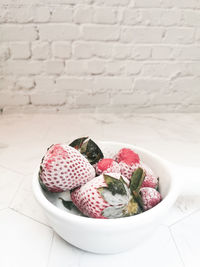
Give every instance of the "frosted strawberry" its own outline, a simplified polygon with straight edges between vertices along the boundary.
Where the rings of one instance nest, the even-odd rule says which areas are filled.
[[[133,172],[139,167],[140,159],[137,153],[136,153],[132,150],[128,148],[122,148],[117,154],[115,157],[115,160],[119,163],[121,174],[125,177],[130,180]]]
[[[44,187],[48,190],[52,192],[62,192],[68,189],[70,190],[83,184],[84,184],[90,180],[95,177],[95,171],[93,167],[83,155],[78,151],[72,147],[65,144],[57,144],[51,146],[47,151],[46,155],[43,157],[40,168],[39,176],[41,184]]]
[[[101,160],[96,164],[96,174],[99,175],[103,173],[120,173],[120,167],[118,163],[112,159],[108,158],[105,158]]]
[[[155,176],[155,175],[151,169],[143,163],[140,163],[140,167],[144,169],[146,174],[146,175],[142,184],[142,187],[150,187],[156,189],[158,186],[159,180],[157,176]]]
[[[140,208],[138,204],[134,199],[128,186],[124,178],[118,174],[103,174],[96,177],[84,185],[78,188],[71,192],[71,198],[76,207],[85,215],[89,217],[106,219],[107,218],[116,218],[134,215],[141,212]]]
[[[140,194],[142,199],[143,205],[144,210],[146,210],[150,209],[158,204],[162,199],[161,195],[158,191],[153,188],[148,187],[144,187],[140,189]]]

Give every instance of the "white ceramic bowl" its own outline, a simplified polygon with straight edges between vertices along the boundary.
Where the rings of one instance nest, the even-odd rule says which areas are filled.
[[[183,170],[169,163],[158,156],[144,149],[127,144],[112,142],[100,142],[99,145],[104,153],[104,157],[113,157],[121,148],[126,147],[130,148],[137,152],[142,160],[160,177],[160,190],[163,200],[155,207],[143,213],[129,217],[114,219],[99,219],[89,218],[73,214],[66,209],[64,210],[51,203],[53,202],[45,196],[38,181],[38,173],[39,167],[33,179],[33,188],[34,194],[37,200],[42,207],[53,229],[65,240],[75,246],[84,250],[96,253],[117,253],[128,249],[144,241],[149,235],[153,234],[156,229],[165,219],[168,211],[175,201],[181,190],[188,189],[183,182],[187,176]],[[193,191],[200,192],[200,188],[195,188],[193,185]],[[187,172],[191,171],[190,169],[185,171]]]

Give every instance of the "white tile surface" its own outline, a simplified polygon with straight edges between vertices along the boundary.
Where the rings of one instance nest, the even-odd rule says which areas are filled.
[[[39,266],[43,267],[47,266],[48,257],[52,238],[52,231],[51,229],[38,223],[26,217],[8,209],[0,211],[0,235],[1,239],[0,244],[0,249],[1,253],[0,260],[0,266],[5,267],[18,267],[27,266],[32,267]]]
[[[45,217],[43,212],[36,200],[33,194],[32,187],[32,176],[26,176],[23,181],[18,190],[16,193],[16,194],[10,205],[10,206],[12,209],[29,217],[32,218],[37,221],[46,224],[44,225],[48,225],[48,223],[46,217]]]
[[[18,188],[19,188],[20,183],[22,182],[23,176],[16,173],[8,170],[4,168],[0,167],[0,209],[7,207],[8,207],[16,193]]]
[[[200,211],[191,215],[180,222],[172,226],[171,229],[175,241],[177,245],[180,252],[180,254],[184,261],[186,267],[195,267],[200,266],[199,240],[200,236]]]
[[[111,140],[131,143],[146,148],[175,163],[191,166],[199,166],[200,159],[199,155],[200,145],[200,114],[90,114],[86,114],[52,115],[43,114],[27,115],[17,115],[0,116],[0,227],[0,248],[3,253],[0,259],[0,266],[5,267],[31,266],[44,267],[72,267],[109,266],[113,264],[120,266],[133,262],[139,266],[161,266],[183,266],[181,257],[186,267],[194,267],[199,266],[200,259],[198,255],[198,244],[200,217],[199,219],[200,196],[180,196],[166,218],[165,225],[149,240],[139,247],[118,255],[98,255],[84,252],[70,245],[55,234],[52,244],[52,231],[46,226],[47,222],[41,209],[33,197],[31,186],[32,175],[39,163],[48,146],[54,143],[70,141],[80,136],[89,136],[97,140]],[[7,210],[8,206],[13,210]]]
[[[55,235],[54,238],[48,267],[52,267],[56,266],[63,267],[73,267],[77,266],[82,267],[94,267],[92,266],[100,267],[104,266],[105,267],[113,266],[119,267],[127,265],[132,264],[131,266],[137,266],[144,267],[148,266],[161,267],[159,266],[165,267],[174,266],[179,267],[183,266],[182,262],[177,252],[169,231],[167,227],[160,227],[156,233],[149,239],[144,241],[141,245],[126,252],[118,254],[112,255],[103,255],[93,254],[88,252],[84,252],[74,247],[62,240],[59,236]],[[170,257],[166,256],[170,254]]]

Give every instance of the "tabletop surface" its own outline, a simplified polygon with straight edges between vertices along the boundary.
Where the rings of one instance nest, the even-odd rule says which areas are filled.
[[[40,207],[35,200],[32,192],[31,183],[33,174],[47,148],[54,143],[69,142],[78,137],[89,136],[97,140],[109,140],[129,143],[146,148],[172,162],[184,166],[193,166],[198,167],[200,163],[200,114],[100,114],[79,113],[68,115],[61,114],[55,115],[48,114],[4,115],[0,116],[0,252],[0,266],[5,267],[82,267],[102,266],[106,267],[112,265],[121,266],[127,263],[133,266],[192,267],[200,266],[199,240],[200,236],[200,195],[186,196],[180,196],[168,215],[165,221],[149,239],[145,240],[137,247],[126,252],[114,255],[99,255],[86,252],[72,246],[63,240],[51,229]]]

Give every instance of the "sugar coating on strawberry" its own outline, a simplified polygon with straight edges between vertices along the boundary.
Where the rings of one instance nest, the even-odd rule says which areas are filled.
[[[51,146],[48,150],[41,163],[39,176],[41,180],[48,190],[52,192],[62,192],[68,189],[70,190],[85,183],[95,177],[95,171],[93,167],[84,156],[80,154],[80,152],[73,148],[65,144],[57,144]]]
[[[120,162],[119,163],[120,171],[123,176],[130,180],[133,173],[139,166],[139,164],[137,163],[132,165],[128,165],[128,164],[122,161]]]
[[[108,158],[105,158],[101,160],[96,164],[96,174],[99,175],[103,173],[120,173],[120,167],[118,163],[112,159]]]
[[[148,187],[144,187],[140,189],[140,193],[142,198],[143,204],[143,206],[144,210],[147,210],[152,208],[158,204],[162,199],[161,195],[158,191],[153,188]]]
[[[115,159],[118,163],[122,161],[128,165],[131,165],[139,163],[140,161],[139,155],[132,150],[128,148],[122,148],[117,154],[115,157]]]
[[[103,174],[96,177],[82,186],[76,189],[71,192],[71,199],[78,209],[85,215],[89,217],[106,219],[107,218],[116,218],[133,215],[139,213],[139,207],[137,203],[132,199],[130,191],[126,183],[126,179],[122,177],[119,173],[110,173],[108,174]]]
[[[144,180],[142,184],[142,187],[146,187],[157,188],[158,186],[159,181],[158,178],[148,166],[142,162],[140,163],[140,167],[144,169],[146,174]]]

